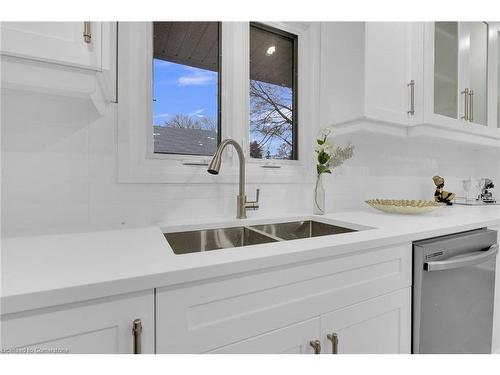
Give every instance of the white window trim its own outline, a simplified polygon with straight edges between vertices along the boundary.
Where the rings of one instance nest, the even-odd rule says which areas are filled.
[[[222,139],[230,137],[241,143],[246,152],[247,170],[247,182],[260,184],[271,183],[310,183],[313,178],[313,142],[315,136],[312,132],[319,120],[319,48],[320,44],[319,23],[296,23],[266,22],[265,24],[298,35],[298,103],[299,108],[298,125],[299,154],[297,160],[271,160],[250,158],[248,150],[249,140],[249,22],[222,22],[221,107]],[[232,159],[233,151],[230,147],[225,152],[224,165],[219,176],[214,176],[206,173],[206,166],[185,165],[184,162],[207,162],[209,157],[201,156],[153,154],[152,121],[152,22],[127,22],[119,24],[118,108],[117,124],[118,152],[118,179],[120,183],[237,183],[237,161]],[[261,167],[269,164],[280,167],[275,169]]]

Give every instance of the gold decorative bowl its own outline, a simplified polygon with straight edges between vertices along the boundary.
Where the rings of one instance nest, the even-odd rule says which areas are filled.
[[[367,204],[381,211],[390,213],[407,214],[420,214],[430,212],[441,208],[445,206],[445,204],[433,201],[427,200],[403,200],[381,199],[371,199],[364,202],[368,203]]]

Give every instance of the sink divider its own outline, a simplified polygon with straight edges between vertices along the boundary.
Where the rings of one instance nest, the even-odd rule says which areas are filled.
[[[258,229],[254,228],[250,226],[245,226],[245,228],[256,233],[260,234],[264,236],[280,242],[286,241],[286,240],[268,233]]]

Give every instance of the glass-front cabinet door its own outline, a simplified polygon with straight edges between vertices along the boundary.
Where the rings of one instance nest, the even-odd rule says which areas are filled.
[[[488,125],[488,75],[489,25],[485,22],[435,22],[433,37],[434,55],[433,68],[433,101],[432,106],[434,114],[450,125],[450,120],[458,120],[468,125]]]
[[[459,33],[458,22],[435,22],[434,37],[434,113],[455,119],[459,119],[459,103],[458,99],[459,83],[459,77],[458,73],[459,63]]]
[[[488,70],[488,24],[484,22],[467,22],[463,23],[467,28],[469,40],[468,68],[468,77],[469,99],[469,109],[468,113],[469,121],[478,124],[486,126],[487,122]]]

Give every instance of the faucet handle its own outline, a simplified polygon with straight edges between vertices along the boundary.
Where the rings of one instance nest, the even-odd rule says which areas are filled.
[[[247,209],[256,210],[259,208],[259,203],[260,189],[256,189],[256,200],[254,201],[247,201],[245,202],[245,206]]]

